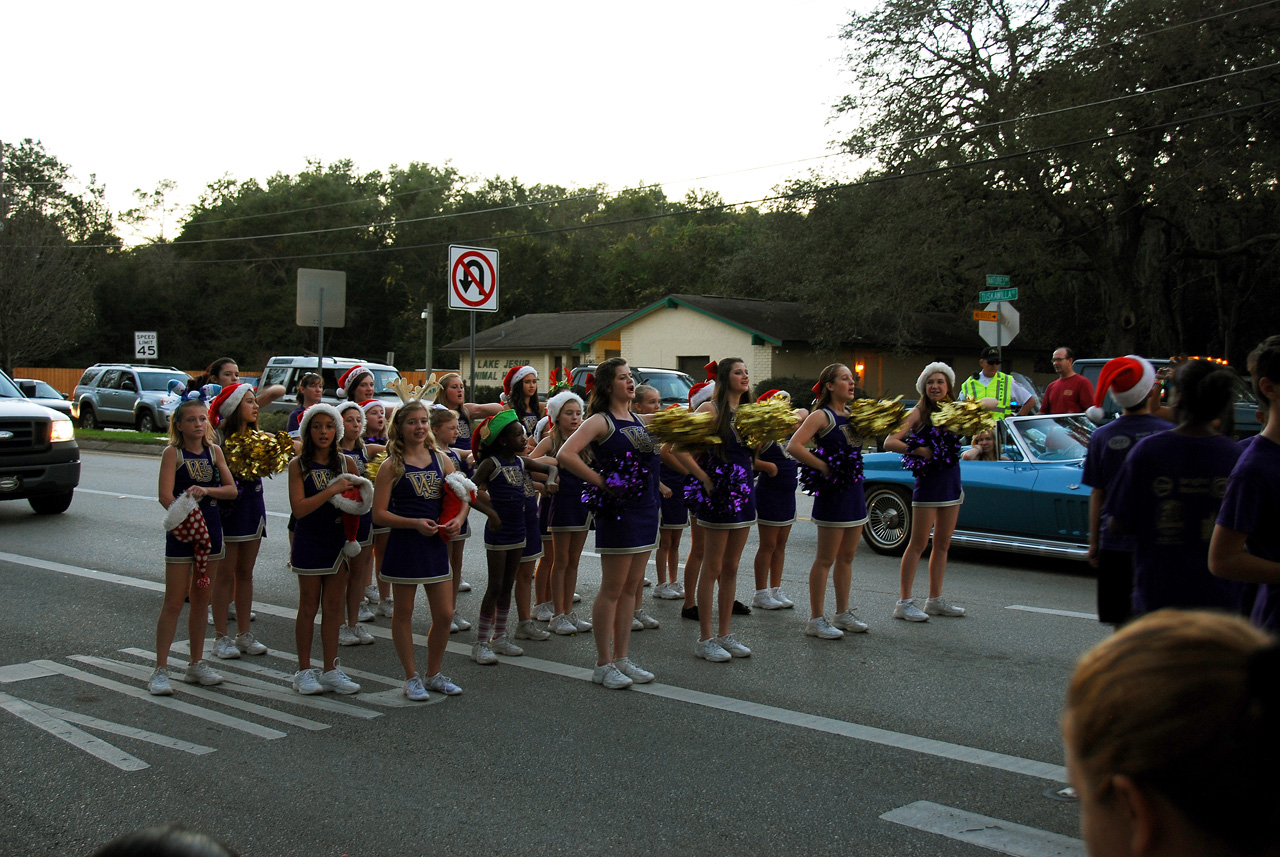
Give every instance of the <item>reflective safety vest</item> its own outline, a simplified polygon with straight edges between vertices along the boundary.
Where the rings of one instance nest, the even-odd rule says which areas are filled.
[[[989,383],[983,383],[981,373],[977,378],[971,377],[962,384],[961,391],[966,400],[975,401],[985,398],[994,398],[999,405],[999,409],[993,413],[1000,418],[1008,417],[1012,412],[1009,407],[1012,393],[1012,385],[1010,375],[998,371]]]

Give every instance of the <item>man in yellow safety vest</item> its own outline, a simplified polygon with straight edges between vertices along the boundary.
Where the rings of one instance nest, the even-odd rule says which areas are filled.
[[[989,398],[995,399],[999,407],[995,412],[997,417],[1003,418],[1013,414],[1013,405],[1017,406],[1017,416],[1033,413],[1038,401],[1034,391],[1029,391],[1009,375],[999,371],[1001,360],[998,348],[991,347],[982,351],[979,358],[980,370],[978,375],[967,379],[961,386],[960,399],[973,401]]]

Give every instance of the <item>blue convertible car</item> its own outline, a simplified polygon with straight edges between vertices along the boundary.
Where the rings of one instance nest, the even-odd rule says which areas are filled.
[[[964,497],[952,545],[1083,560],[1087,554],[1090,489],[1081,484],[1083,463],[1094,424],[1081,414],[1005,418],[997,425],[1002,461],[961,461]],[[869,518],[862,534],[872,549],[882,554],[902,554],[910,537],[913,475],[902,467],[900,454],[875,453],[864,456],[865,486]]]

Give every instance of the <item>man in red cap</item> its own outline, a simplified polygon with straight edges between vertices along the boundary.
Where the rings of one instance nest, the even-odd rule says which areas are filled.
[[[1174,428],[1173,424],[1150,414],[1150,397],[1156,381],[1156,374],[1151,362],[1135,355],[1113,358],[1102,367],[1094,401],[1104,402],[1108,392],[1123,410],[1117,419],[1097,429],[1092,435],[1080,482],[1091,487],[1089,514],[1090,521],[1088,554],[1090,564],[1098,570],[1097,608],[1099,621],[1119,626],[1131,617],[1134,537],[1111,534],[1106,525],[1110,516],[1106,508],[1107,496],[1133,446],[1144,437]],[[1105,417],[1100,407],[1095,405],[1085,411],[1089,419],[1100,424]]]

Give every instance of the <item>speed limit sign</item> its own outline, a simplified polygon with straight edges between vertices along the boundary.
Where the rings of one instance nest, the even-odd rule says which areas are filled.
[[[151,331],[149,332],[135,332],[135,341],[134,345],[135,359],[149,360],[158,358],[158,337],[156,332]]]

